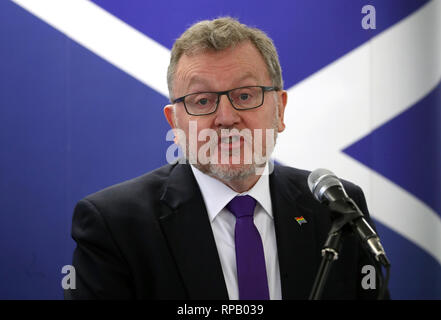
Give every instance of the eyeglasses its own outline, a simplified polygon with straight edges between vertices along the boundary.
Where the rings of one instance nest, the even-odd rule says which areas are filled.
[[[264,101],[264,93],[270,91],[276,91],[281,90],[277,87],[257,86],[245,86],[225,91],[215,92],[202,92],[192,93],[173,100],[172,103],[176,103],[183,102],[187,113],[190,115],[197,116],[208,115],[213,113],[217,110],[221,96],[226,94],[234,109],[239,110],[247,110],[257,108],[263,105]]]

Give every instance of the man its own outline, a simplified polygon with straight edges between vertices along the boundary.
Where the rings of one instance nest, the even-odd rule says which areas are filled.
[[[278,134],[285,129],[284,112],[287,103],[277,53],[272,41],[260,30],[250,28],[231,18],[221,18],[194,24],[176,41],[172,50],[168,79],[171,104],[164,107],[164,114],[174,133],[187,161],[167,165],[143,176],[106,189],[85,198],[76,205],[71,235],[78,244],[72,261],[76,271],[76,289],[66,291],[66,298],[85,299],[89,298],[192,299],[308,299],[321,259],[320,252],[331,226],[330,212],[314,199],[307,186],[308,172],[272,164],[268,161]],[[362,266],[375,264],[353,235],[347,235],[339,259],[334,264],[323,294],[324,299],[341,299],[376,298],[376,290],[366,290],[361,287]],[[368,217],[364,196],[359,188],[346,182],[344,187]]]

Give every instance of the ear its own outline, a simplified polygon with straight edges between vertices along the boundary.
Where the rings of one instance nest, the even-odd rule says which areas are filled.
[[[277,94],[279,94],[278,100],[279,100],[278,110],[277,110],[279,114],[278,131],[279,133],[283,131],[284,131],[285,127],[286,127],[284,121],[284,114],[287,103],[288,96],[287,95],[287,91],[283,90]]]
[[[174,105],[166,105],[163,110],[165,117],[171,128],[174,129],[177,127],[174,121],[175,117],[174,116],[175,109],[174,111]]]
[[[175,122],[174,111],[175,113],[174,105],[166,105],[163,110],[165,117],[171,128],[173,129],[174,133],[174,143],[177,144],[178,144],[178,136],[176,131],[177,125]]]

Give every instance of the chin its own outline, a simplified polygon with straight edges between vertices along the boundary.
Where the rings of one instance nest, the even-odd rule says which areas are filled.
[[[254,164],[209,164],[205,165],[197,164],[196,167],[202,172],[222,181],[233,181],[239,179],[244,179],[250,176],[255,175],[256,171]]]

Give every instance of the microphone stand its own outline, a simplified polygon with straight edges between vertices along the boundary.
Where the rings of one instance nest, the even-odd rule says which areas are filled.
[[[328,234],[328,237],[321,252],[322,254],[322,260],[314,282],[314,284],[309,297],[309,300],[320,300],[333,262],[338,259],[342,241],[342,237],[346,230],[352,231],[344,227],[350,226],[348,224],[362,215],[358,212],[354,211],[349,211],[348,214],[340,215],[340,217],[334,221]],[[344,206],[340,207],[340,204],[345,202],[340,200],[328,204],[332,211],[339,212],[346,211]]]

